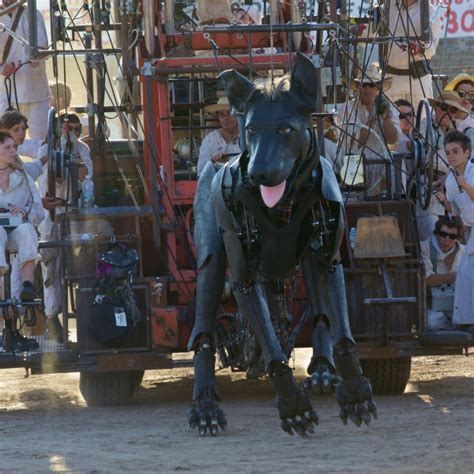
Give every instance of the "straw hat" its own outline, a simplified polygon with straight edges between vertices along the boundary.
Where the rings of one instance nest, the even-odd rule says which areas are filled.
[[[383,77],[382,73],[377,62],[375,62],[368,65],[365,71],[361,71],[358,78],[353,79],[356,89],[360,84],[371,83],[378,84],[383,82],[383,91],[388,90],[392,85],[393,77]]]
[[[458,85],[462,82],[466,81],[470,81],[474,86],[474,76],[472,76],[466,73],[459,73],[453,80],[447,84],[444,90],[449,91],[454,91]]]
[[[204,108],[205,111],[211,114],[215,114],[220,111],[230,111],[230,105],[228,99],[228,98],[223,96],[219,98],[216,104],[209,105],[205,107]]]
[[[242,5],[239,9],[239,11],[243,11],[248,14],[254,24],[261,24],[263,16],[255,5]]]
[[[439,96],[435,99],[428,98],[429,103],[434,107],[436,107],[444,103],[448,105],[456,108],[460,111],[470,114],[470,112],[459,103],[459,97],[457,93],[453,91],[448,91],[446,90],[441,92]]]

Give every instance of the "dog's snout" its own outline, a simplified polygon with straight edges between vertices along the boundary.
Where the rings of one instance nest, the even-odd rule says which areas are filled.
[[[250,169],[248,175],[250,180],[252,184],[256,186],[261,185],[267,185],[269,181],[269,177],[268,170],[255,168],[251,170]]]

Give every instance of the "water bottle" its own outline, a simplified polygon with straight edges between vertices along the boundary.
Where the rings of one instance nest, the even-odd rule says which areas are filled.
[[[349,232],[349,241],[352,249],[353,251],[355,247],[356,237],[356,228],[354,227],[352,227]]]
[[[84,180],[82,184],[82,208],[92,208],[94,203],[94,183],[91,176],[87,175]]]

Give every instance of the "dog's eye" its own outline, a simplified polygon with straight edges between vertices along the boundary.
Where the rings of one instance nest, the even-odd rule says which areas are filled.
[[[278,128],[277,132],[280,134],[289,134],[292,130],[292,128],[287,126],[283,126],[279,128]]]
[[[246,128],[247,132],[251,134],[253,134],[257,133],[258,129],[256,127],[249,125]]]

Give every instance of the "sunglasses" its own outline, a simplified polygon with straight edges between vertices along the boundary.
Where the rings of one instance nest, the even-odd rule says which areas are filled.
[[[363,87],[376,88],[377,86],[376,84],[370,83],[363,83],[362,86]]]
[[[443,238],[449,237],[450,240],[454,240],[458,239],[458,234],[450,233],[444,231],[440,231],[436,233]]]
[[[457,95],[458,94],[460,98],[468,97],[470,98],[474,98],[474,91],[464,91],[461,90],[457,91]]]
[[[405,112],[407,113],[401,113],[399,114],[399,118],[400,120],[404,119],[411,118],[413,117],[413,113],[409,112]]]
[[[443,111],[451,113],[449,114],[453,114],[457,113],[459,109],[453,106],[449,106],[448,104],[443,103],[439,105],[439,108]]]
[[[82,126],[81,125],[73,126],[70,125],[66,128],[70,131],[75,131],[80,132],[82,128]]]

